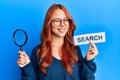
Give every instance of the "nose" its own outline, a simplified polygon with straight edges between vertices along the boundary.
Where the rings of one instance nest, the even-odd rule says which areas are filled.
[[[63,27],[65,25],[63,20],[61,20],[61,25],[59,26]]]

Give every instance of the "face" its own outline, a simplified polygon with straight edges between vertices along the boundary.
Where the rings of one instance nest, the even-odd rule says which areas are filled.
[[[65,15],[65,13],[60,9],[59,9],[55,10],[55,12],[53,14],[52,20],[51,24],[52,36],[60,37],[64,37],[66,34],[69,28],[69,20]]]

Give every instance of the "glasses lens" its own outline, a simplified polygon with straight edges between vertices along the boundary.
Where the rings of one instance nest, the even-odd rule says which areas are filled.
[[[62,19],[64,20],[57,18],[55,19],[52,20],[52,21],[56,26],[60,26],[62,23],[63,20],[64,25],[69,25],[69,19],[68,18]]]
[[[56,18],[57,19],[53,19],[53,23],[57,26],[61,25],[60,24],[60,19]]]
[[[68,20],[67,18],[63,20],[65,25],[69,25],[69,18]]]

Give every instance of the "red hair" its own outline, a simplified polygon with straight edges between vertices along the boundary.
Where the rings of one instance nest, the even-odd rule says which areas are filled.
[[[63,66],[70,75],[72,75],[72,67],[75,62],[78,62],[78,59],[76,55],[77,51],[75,46],[73,42],[73,37],[74,31],[76,28],[76,26],[70,14],[64,6],[60,4],[53,4],[48,10],[46,14],[44,23],[43,28],[41,35],[41,44],[39,48],[38,49],[37,54],[39,58],[40,64],[41,64],[40,67],[41,71],[46,74],[47,74],[46,69],[47,67],[51,65],[52,61],[52,54],[51,39],[51,29],[50,24],[52,19],[53,13],[56,9],[60,9],[63,10],[66,16],[66,17],[70,19],[70,24],[69,29],[66,35],[65,34],[64,43],[60,51],[61,53],[61,59]]]

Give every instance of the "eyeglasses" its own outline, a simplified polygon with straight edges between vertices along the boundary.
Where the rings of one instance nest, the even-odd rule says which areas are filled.
[[[55,24],[53,25],[60,26],[62,23],[63,21],[64,25],[67,25],[65,26],[69,25],[69,19],[67,18],[62,19],[58,18],[55,18],[51,21]]]

